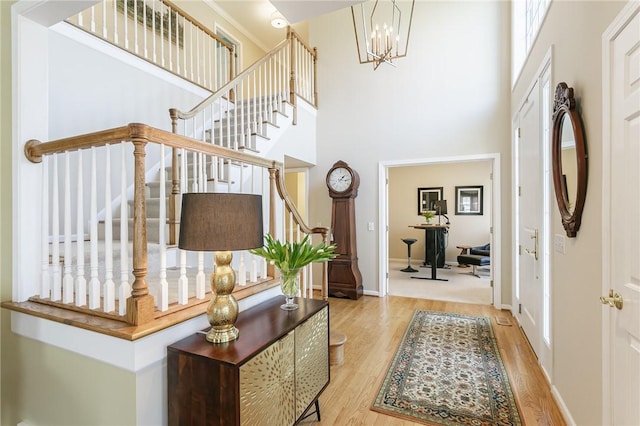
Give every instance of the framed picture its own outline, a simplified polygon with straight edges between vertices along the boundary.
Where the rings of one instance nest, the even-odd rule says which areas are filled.
[[[455,215],[483,215],[483,186],[455,186]]]
[[[443,199],[443,187],[427,187],[423,188],[418,188],[418,215],[422,215],[425,211],[430,210],[434,210],[434,202]]]

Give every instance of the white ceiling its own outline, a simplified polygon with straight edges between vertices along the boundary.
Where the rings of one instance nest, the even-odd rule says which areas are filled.
[[[272,27],[270,23],[271,17],[275,12],[279,12],[291,24],[296,24],[330,12],[362,2],[362,0],[239,0],[208,0],[209,5],[264,50],[269,50],[286,38],[286,28],[278,29]]]
[[[292,24],[300,22],[356,4],[365,0],[307,0],[303,1],[281,0],[269,0],[281,14]]]

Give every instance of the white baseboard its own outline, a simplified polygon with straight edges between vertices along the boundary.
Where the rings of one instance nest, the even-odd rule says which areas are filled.
[[[555,386],[551,386],[551,391],[552,395],[556,401],[567,425],[572,426],[576,426],[576,423],[572,417],[570,412],[568,408],[564,402],[560,394]]]

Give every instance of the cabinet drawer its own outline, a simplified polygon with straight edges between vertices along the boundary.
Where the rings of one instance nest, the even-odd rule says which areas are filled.
[[[296,418],[295,411],[294,354],[295,339],[293,331],[261,352],[240,368],[240,417],[242,425],[288,425],[293,424]]]
[[[319,394],[329,381],[329,354],[328,341],[329,337],[328,322],[328,307],[326,307],[295,329],[295,368],[296,410],[295,417],[299,418]]]

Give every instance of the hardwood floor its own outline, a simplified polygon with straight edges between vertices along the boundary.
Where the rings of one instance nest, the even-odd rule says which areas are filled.
[[[566,425],[564,421],[536,359],[524,336],[510,312],[497,310],[491,306],[438,301],[390,296],[383,298],[364,296],[358,301],[330,298],[330,327],[348,336],[344,348],[344,363],[339,366],[332,366],[330,384],[320,397],[321,423],[315,423],[315,415],[306,420],[302,424],[341,425],[409,425],[415,423],[371,411],[370,407],[414,311],[418,309],[451,312],[490,317],[498,344],[524,424],[529,425]],[[495,316],[507,317],[513,326],[496,325]]]

